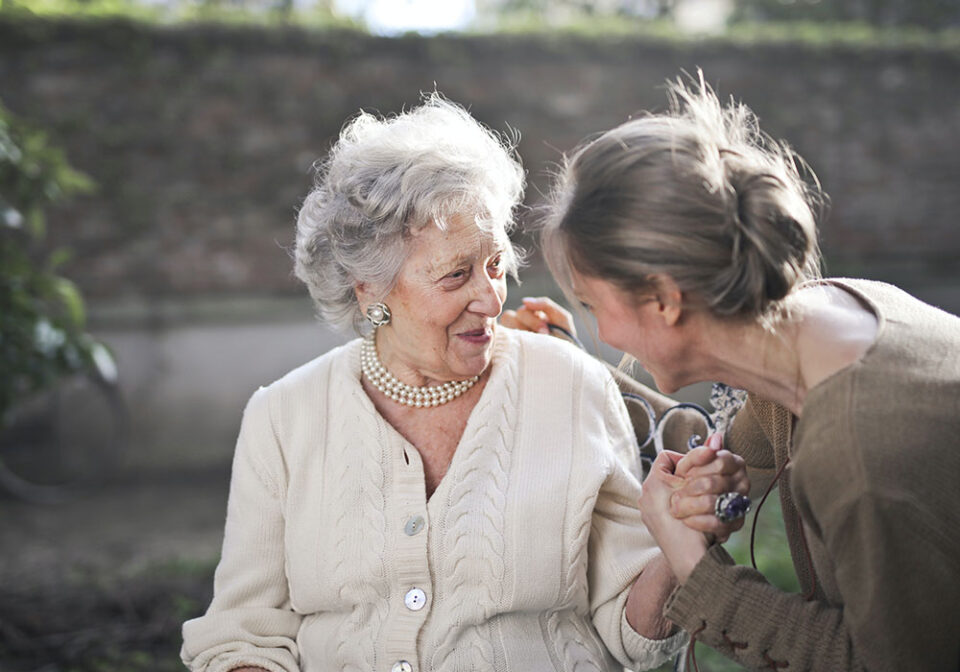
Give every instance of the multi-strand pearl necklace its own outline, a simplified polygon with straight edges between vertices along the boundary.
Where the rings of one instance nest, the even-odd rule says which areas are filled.
[[[372,333],[363,340],[361,352],[361,370],[375,388],[393,400],[405,405],[418,408],[434,407],[451,401],[470,389],[479,379],[479,375],[465,380],[445,382],[441,385],[416,387],[405,384],[394,377],[380,362],[377,352],[373,334]]]

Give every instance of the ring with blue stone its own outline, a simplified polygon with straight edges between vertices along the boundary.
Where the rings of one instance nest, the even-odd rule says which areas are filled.
[[[721,522],[726,523],[736,520],[745,516],[751,510],[751,500],[748,496],[735,492],[729,492],[718,496],[715,505],[715,515]]]

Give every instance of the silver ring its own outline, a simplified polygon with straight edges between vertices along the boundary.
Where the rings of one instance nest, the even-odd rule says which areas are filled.
[[[745,516],[751,510],[751,500],[748,496],[735,492],[727,492],[717,497],[714,511],[715,515],[721,522],[726,523],[736,520]]]

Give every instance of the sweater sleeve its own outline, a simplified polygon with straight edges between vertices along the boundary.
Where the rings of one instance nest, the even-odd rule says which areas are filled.
[[[770,669],[774,663],[813,672],[835,670],[868,670],[875,672],[954,670],[958,656],[957,620],[960,586],[957,581],[956,540],[944,532],[943,521],[933,511],[944,512],[948,505],[929,507],[930,495],[917,499],[914,479],[904,476],[906,465],[927,464],[916,449],[894,451],[900,461],[889,480],[865,484],[860,454],[880,455],[881,439],[873,437],[868,448],[840,447],[859,436],[849,425],[853,413],[839,410],[818,424],[819,434],[808,425],[801,456],[795,461],[789,481],[809,533],[823,544],[842,607],[778,591],[753,569],[737,567],[721,547],[712,547],[683,586],[668,601],[664,615],[696,634],[698,638],[751,669]],[[764,431],[759,434],[744,424],[731,443],[767,442],[759,437],[776,432],[778,409],[761,404],[746,407],[737,418],[753,423],[759,418]]]
[[[591,611],[595,628],[609,651],[620,663],[633,670],[646,670],[654,668],[666,661],[686,643],[687,637],[682,631],[664,640],[650,640],[635,632],[626,621],[625,608],[630,589],[643,568],[660,552],[653,538],[642,521],[637,504],[640,494],[638,450],[625,407],[611,379],[606,387],[605,420],[607,438],[612,449],[610,471],[598,494],[591,524],[588,575]]]
[[[273,672],[295,672],[299,671],[296,638],[301,619],[290,607],[284,564],[283,519],[281,500],[283,478],[279,446],[273,431],[266,390],[261,388],[251,399],[245,411],[233,464],[222,555],[215,574],[213,599],[205,615],[184,623],[181,656],[185,665],[195,672],[226,672],[242,666],[257,666]]]
[[[795,669],[823,672],[838,670],[862,670],[863,666],[853,647],[843,609],[818,601],[807,601],[802,595],[786,593],[768,583],[761,573],[748,567],[738,566],[722,547],[714,545],[700,561],[684,585],[676,589],[666,604],[665,615],[700,640],[752,670]],[[765,487],[775,472],[773,443],[786,441],[792,417],[785,408],[750,395],[743,409],[737,414],[725,437],[725,446],[745,458],[751,478],[751,495],[758,495],[758,480]]]
[[[686,582],[668,600],[664,614],[705,643],[751,670],[789,669],[816,672],[856,671],[864,669],[854,650],[842,609],[816,601],[806,601],[802,595],[785,593],[768,583],[762,574],[750,568],[737,565],[721,546],[713,545],[697,565]]]
[[[816,521],[828,530],[825,540],[832,564],[837,568],[837,581],[845,605],[841,608],[779,591],[754,570],[736,565],[721,547],[713,546],[685,583],[669,599],[664,615],[695,634],[697,638],[751,669],[770,669],[772,663],[785,668],[825,672],[837,670],[868,670],[878,672],[951,670],[957,659],[957,588],[955,563],[944,550],[936,525],[913,514],[909,503],[869,494],[854,500],[825,502]]]

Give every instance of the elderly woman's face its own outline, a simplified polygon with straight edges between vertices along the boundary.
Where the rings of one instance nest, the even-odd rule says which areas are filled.
[[[482,373],[491,361],[496,322],[506,296],[506,283],[503,259],[509,243],[503,230],[485,231],[478,227],[473,216],[465,214],[449,217],[445,230],[429,225],[419,230],[410,241],[410,255],[402,268],[395,286],[385,300],[392,313],[392,323],[378,334],[378,346],[384,365],[402,380],[406,372],[410,384],[461,379]]]

